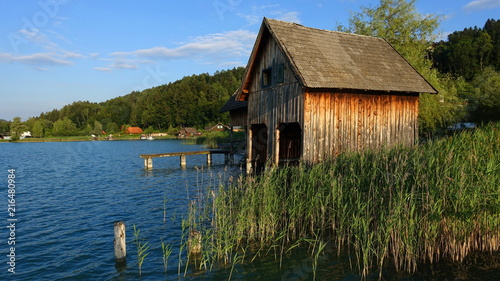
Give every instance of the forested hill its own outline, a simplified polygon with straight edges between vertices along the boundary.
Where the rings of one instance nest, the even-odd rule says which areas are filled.
[[[74,133],[79,131],[85,133],[92,131],[97,131],[101,128],[108,132],[118,132],[123,125],[138,126],[144,128],[152,127],[156,130],[187,126],[202,127],[216,122],[228,122],[228,113],[220,114],[219,110],[239,86],[244,72],[244,67],[228,70],[218,71],[212,75],[206,73],[186,77],[174,82],[145,90],[141,92],[135,92],[100,103],[94,103],[86,101],[79,101],[65,106],[61,109],[56,109],[50,112],[42,113],[38,118],[47,128],[54,127],[52,134],[57,135]],[[62,129],[58,133],[57,121]]]
[[[451,73],[457,76],[461,76],[468,80],[472,80],[476,75],[484,71],[485,68],[490,67],[498,71],[500,70],[500,20],[488,19],[483,28],[474,27],[467,28],[462,31],[456,31],[448,36],[448,41],[442,41],[436,44],[433,50],[433,57],[434,65],[442,73]]]

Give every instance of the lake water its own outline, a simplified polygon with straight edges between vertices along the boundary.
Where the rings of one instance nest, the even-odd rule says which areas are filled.
[[[184,145],[178,140],[160,141],[105,141],[83,142],[19,143],[0,143],[0,181],[4,187],[8,184],[9,169],[15,169],[15,243],[15,274],[8,273],[10,248],[8,244],[9,228],[3,227],[1,233],[0,249],[2,262],[0,280],[107,280],[116,278],[122,280],[135,280],[138,276],[133,244],[128,245],[127,269],[119,273],[115,267],[113,247],[113,221],[123,220],[127,226],[127,241],[133,240],[133,223],[141,230],[141,236],[151,244],[150,253],[143,264],[143,280],[177,279],[177,261],[172,254],[168,273],[164,274],[161,256],[160,239],[178,248],[181,235],[181,219],[186,215],[189,199],[194,196],[197,185],[219,179],[219,173],[225,177],[232,173],[238,173],[237,168],[224,169],[224,155],[215,155],[212,168],[202,167],[206,162],[206,155],[187,156],[187,169],[179,169],[179,157],[155,158],[153,171],[145,171],[139,154],[205,150],[201,145]],[[6,226],[10,226],[8,211],[8,189],[3,188],[0,196],[1,208],[0,217]],[[164,223],[164,195],[167,199],[166,209],[167,218]]]
[[[0,280],[200,280],[227,280],[230,274],[237,280],[312,280],[311,260],[304,254],[287,255],[282,265],[276,260],[273,252],[244,265],[237,265],[231,274],[230,266],[217,266],[208,272],[201,272],[189,267],[184,276],[184,263],[179,276],[178,271],[178,253],[181,242],[181,221],[187,214],[189,201],[196,197],[200,186],[217,185],[219,181],[225,182],[232,176],[237,177],[241,172],[237,166],[225,167],[223,155],[214,155],[212,168],[206,167],[206,155],[187,156],[187,169],[179,169],[179,157],[155,158],[153,171],[145,171],[140,154],[206,150],[200,145],[184,145],[178,140],[139,141],[107,141],[32,143],[0,143],[0,181],[3,187],[0,192],[0,219],[5,226],[0,232]],[[327,251],[326,258],[318,268],[318,280],[358,280],[359,276],[350,269],[348,259],[330,259]],[[127,267],[115,268],[113,245],[113,221],[124,221],[127,226]],[[142,238],[150,243],[151,247],[142,267],[142,277],[138,273],[135,246],[132,242],[134,224],[140,229]],[[15,170],[15,211],[11,217],[8,211],[8,181],[11,168]],[[168,270],[164,272],[162,260],[161,241],[172,244],[174,251],[170,258]],[[10,246],[8,237],[15,237],[15,274],[9,272]],[[166,221],[164,215],[164,198],[166,198]],[[10,224],[15,223],[15,230],[9,229]]]
[[[135,280],[139,278],[137,266],[136,249],[132,243],[134,223],[140,230],[142,238],[151,245],[142,268],[141,280],[164,280],[193,279],[227,280],[230,273],[230,267],[222,266],[209,272],[199,272],[190,267],[184,276],[184,263],[179,276],[178,271],[178,252],[181,242],[181,221],[187,214],[189,201],[196,197],[200,186],[217,184],[241,173],[238,166],[224,166],[224,155],[214,155],[212,168],[206,167],[206,155],[187,156],[187,169],[180,169],[178,157],[155,158],[153,171],[144,171],[144,162],[140,154],[206,150],[202,145],[183,145],[180,140],[127,141],[48,142],[44,143],[0,143],[0,181],[4,187],[8,186],[9,170],[15,168],[15,208],[14,217],[10,217],[8,211],[8,188],[3,188],[0,194],[0,218],[6,226],[15,221],[15,274],[9,272],[10,247],[8,238],[12,234],[8,227],[1,227],[0,249],[1,265],[0,280]],[[233,279],[277,280],[311,276],[310,261],[303,256],[290,260],[291,270],[279,265],[272,254],[245,266],[237,266],[232,273]],[[113,245],[114,233],[112,224],[116,221],[125,221],[127,228],[127,268],[115,268]],[[170,257],[168,271],[164,272],[162,260],[161,241],[172,244],[174,251]],[[166,198],[166,221],[164,217],[164,198]],[[341,280],[343,275],[333,279]]]

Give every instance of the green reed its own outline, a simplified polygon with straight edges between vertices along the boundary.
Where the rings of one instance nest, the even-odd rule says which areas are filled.
[[[314,165],[301,164],[287,167],[270,167],[258,177],[242,177],[230,184],[214,182],[204,191],[203,204],[191,213],[198,219],[189,219],[190,228],[194,226],[203,234],[202,259],[207,263],[213,264],[221,261],[228,264],[234,264],[236,257],[241,257],[241,249],[249,247],[254,256],[274,250],[275,255],[281,259],[284,249],[296,248],[299,241],[315,241],[311,256],[316,262],[326,243],[333,246],[339,254],[345,251],[355,258],[354,263],[363,277],[372,272],[382,272],[382,268],[389,266],[404,272],[415,272],[421,263],[433,263],[443,259],[461,261],[472,251],[492,252],[500,250],[500,122],[472,132],[465,132],[414,147],[401,147],[343,154],[333,159]]]
[[[142,275],[142,266],[145,259],[147,255],[149,255],[148,251],[150,246],[148,241],[144,242],[140,237],[140,229],[136,228],[135,223],[133,226],[133,231],[134,239],[133,241],[136,246],[137,254],[137,262],[139,275]]]

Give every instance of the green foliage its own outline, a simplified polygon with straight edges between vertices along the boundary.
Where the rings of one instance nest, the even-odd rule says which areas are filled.
[[[492,68],[488,67],[480,74],[476,76],[472,82],[473,91],[470,92],[469,101],[471,120],[478,122],[496,121],[500,120],[500,72],[496,71]]]
[[[2,133],[9,132],[10,130],[10,124],[11,122],[4,120],[0,120],[0,133]]]
[[[91,134],[97,135],[101,135],[103,130],[103,126],[102,125],[99,121],[95,120],[94,122],[94,126],[92,132],[91,130]]]
[[[137,252],[137,260],[139,275],[142,275],[142,266],[144,261],[146,257],[149,253],[148,251],[150,246],[148,242],[144,242],[140,237],[140,229],[136,228],[135,223],[133,226],[133,231],[134,239],[133,241],[136,246]]]
[[[27,131],[30,129],[29,128],[25,123],[21,121],[21,117],[15,117],[13,120],[13,121],[10,126],[11,138],[14,141],[20,140],[19,139],[22,133]]]
[[[75,135],[76,130],[76,126],[67,116],[62,119],[57,120],[53,125],[52,133],[56,136],[64,136]]]
[[[119,132],[119,128],[117,124],[115,122],[111,122],[106,125],[106,129],[105,131],[109,134],[114,134]]]
[[[170,244],[166,244],[166,243],[162,241],[161,243],[162,253],[163,253],[162,260],[163,258],[164,271],[166,272],[168,268],[168,260],[170,256],[173,251],[173,246]]]
[[[467,28],[462,31],[456,31],[448,36],[448,41],[440,41],[433,49],[432,55],[434,60],[434,66],[444,73],[451,73],[458,76],[463,76],[470,82],[476,75],[484,70],[489,66],[496,70],[500,70],[500,20],[488,19],[483,28],[473,27],[475,28]]]
[[[155,129],[151,126],[150,126],[145,130],[144,131],[145,134],[150,134],[155,132]]]
[[[37,120],[34,124],[32,130],[32,136],[38,138],[42,138],[44,135],[44,125],[42,120]]]

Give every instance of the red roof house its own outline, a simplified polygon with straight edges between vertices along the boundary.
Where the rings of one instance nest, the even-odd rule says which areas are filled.
[[[143,133],[143,130],[141,128],[137,127],[128,127],[125,131],[126,134],[139,134]]]

